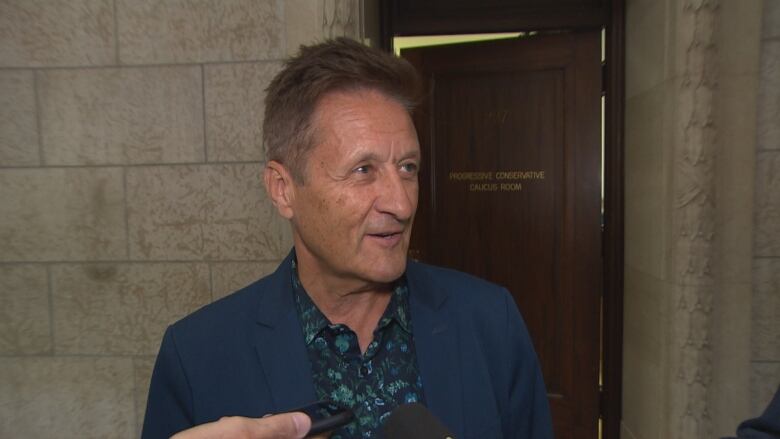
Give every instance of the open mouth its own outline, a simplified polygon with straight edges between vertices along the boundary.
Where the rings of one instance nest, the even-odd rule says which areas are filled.
[[[402,232],[392,232],[372,233],[367,235],[375,240],[375,242],[379,242],[383,244],[392,246],[400,242],[402,236]]]
[[[370,236],[378,237],[383,238],[390,238],[397,235],[400,235],[400,232],[390,232],[386,233],[382,233],[370,234]]]

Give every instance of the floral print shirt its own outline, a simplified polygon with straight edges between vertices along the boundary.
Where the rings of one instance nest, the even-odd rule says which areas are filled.
[[[295,299],[312,368],[314,386],[318,399],[328,399],[352,409],[356,417],[351,423],[333,433],[330,439],[372,438],[381,437],[381,427],[394,408],[401,404],[415,402],[423,402],[423,390],[414,347],[408,299],[408,286],[403,278],[396,284],[392,297],[373,334],[373,340],[368,346],[365,353],[361,353],[356,333],[344,324],[332,324],[316,306],[304,289],[299,279],[296,264],[293,259],[292,273]]]

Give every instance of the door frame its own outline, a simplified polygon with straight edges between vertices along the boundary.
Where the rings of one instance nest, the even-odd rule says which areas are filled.
[[[604,223],[602,236],[603,262],[603,298],[602,323],[603,363],[599,410],[602,420],[602,438],[607,439],[619,439],[622,403],[623,290],[624,286],[624,168],[625,0],[595,0],[590,7],[557,5],[553,1],[546,10],[524,8],[521,2],[515,2],[513,7],[489,7],[479,0],[470,2],[458,1],[457,6],[435,16],[404,10],[404,0],[380,0],[380,43],[382,48],[392,52],[392,41],[394,36],[559,30],[606,29],[606,64],[603,70],[603,90],[606,96],[604,118]]]

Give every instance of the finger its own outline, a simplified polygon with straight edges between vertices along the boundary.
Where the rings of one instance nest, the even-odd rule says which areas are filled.
[[[280,414],[253,420],[255,424],[252,436],[260,439],[271,438],[300,439],[304,438],[309,431],[311,426],[311,420],[305,413],[298,412]]]

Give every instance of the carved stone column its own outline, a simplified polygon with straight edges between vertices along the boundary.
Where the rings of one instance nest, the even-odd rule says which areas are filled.
[[[680,79],[676,105],[678,117],[674,135],[672,246],[673,299],[670,315],[671,329],[669,349],[670,396],[669,417],[670,438],[711,438],[712,421],[708,406],[710,388],[712,383],[712,325],[713,301],[717,286],[716,253],[718,249],[716,232],[717,204],[715,172],[717,128],[714,124],[715,99],[718,77],[718,50],[716,37],[718,22],[719,0],[682,0],[676,25],[678,38],[674,49],[678,51]]]

